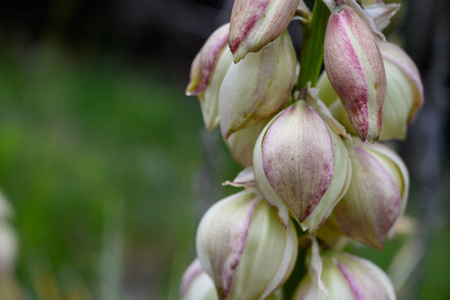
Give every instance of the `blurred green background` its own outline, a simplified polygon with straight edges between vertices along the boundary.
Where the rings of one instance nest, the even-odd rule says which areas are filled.
[[[213,202],[235,191],[231,188],[222,188],[220,183],[235,176],[241,168],[233,162],[217,131],[206,133],[197,100],[183,95],[188,79],[190,62],[210,32],[227,19],[230,1],[112,1],[74,1],[6,1],[0,5],[0,185],[16,215],[11,221],[19,238],[19,252],[15,270],[10,285],[14,299],[58,300],[63,299],[177,299],[180,280],[183,271],[195,256],[194,244],[196,227],[202,214]],[[426,245],[413,299],[449,299],[450,283],[445,274],[450,267],[446,252],[450,244],[450,230],[447,216],[448,204],[440,202],[440,209]],[[386,269],[393,252],[400,247],[394,242],[383,252],[362,248],[355,251],[377,262]],[[409,213],[421,219],[422,211],[420,187],[413,185],[409,207]],[[438,180],[449,182],[448,167]],[[440,195],[449,195],[449,185],[439,191]]]

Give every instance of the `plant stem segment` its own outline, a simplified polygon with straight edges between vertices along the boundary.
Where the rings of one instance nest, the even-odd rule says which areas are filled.
[[[298,80],[297,89],[301,91],[301,88],[307,86],[308,81],[311,81],[311,85],[314,87],[320,74],[323,58],[325,32],[330,14],[329,10],[322,0],[316,0],[315,3],[309,24],[303,26],[303,39],[300,60],[301,69]]]

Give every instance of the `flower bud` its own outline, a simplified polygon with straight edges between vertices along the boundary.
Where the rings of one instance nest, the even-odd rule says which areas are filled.
[[[379,42],[378,44],[385,63],[391,62],[390,69],[394,68],[400,72],[409,83],[409,89],[412,94],[412,97],[407,98],[403,110],[408,111],[407,122],[409,123],[413,120],[415,115],[424,103],[424,93],[421,79],[418,68],[406,52],[396,45],[389,42]],[[396,76],[393,71],[390,77],[398,78],[402,76]],[[406,89],[406,84],[401,83],[403,88]],[[409,95],[405,93],[402,97]]]
[[[254,1],[236,0],[233,6],[230,24],[229,43],[231,51],[234,55],[234,61],[237,63],[250,52],[257,52],[266,45],[280,36],[287,28],[296,11],[300,1],[298,0],[260,0]]]
[[[383,115],[382,126],[379,140],[400,139],[405,139],[407,131],[407,127],[412,121],[424,102],[423,91],[423,87],[418,70],[411,58],[399,47],[394,44],[387,42],[379,42],[380,50],[383,58],[387,81],[387,90],[385,107]],[[323,72],[318,81],[317,85],[320,89],[319,96],[330,109],[334,117],[341,123],[342,123],[351,134],[357,134],[352,126],[344,109],[340,103],[336,103],[337,95],[332,88],[327,76],[327,72]]]
[[[321,278],[326,287],[327,296],[321,289],[310,273],[304,277],[297,289],[293,298],[295,300],[317,300],[340,299],[350,300],[369,299],[379,299],[387,300],[396,299],[394,288],[392,283],[388,276],[377,266],[368,260],[344,253],[339,253],[331,250],[322,255],[323,267]]]
[[[200,261],[196,258],[188,267],[183,275],[180,292],[180,300],[219,300],[213,281],[203,270]]]
[[[186,95],[197,95],[201,105],[202,113],[206,128],[210,131],[219,125],[219,90],[225,75],[232,63],[232,57],[227,45],[229,24],[225,24],[219,28],[209,37],[200,51],[196,56],[191,67],[190,82],[186,89]]]
[[[406,167],[398,155],[387,147],[379,144],[375,145],[355,141],[355,144],[346,143],[352,166],[352,178],[346,194],[334,209],[334,216],[341,229],[344,233],[358,241],[379,249],[383,248],[385,239],[395,222],[401,215],[406,205],[409,183],[409,179]]]
[[[292,270],[296,260],[298,244],[296,230],[291,221],[286,229],[280,222],[275,211],[266,204],[260,197],[249,191],[244,191],[228,197],[220,201],[211,207],[202,218],[198,228],[196,245],[197,253],[204,271],[213,279],[220,299],[265,299],[286,281]]]
[[[350,121],[361,140],[368,140],[373,142],[378,140],[381,129],[383,111],[386,94],[386,77],[381,55],[371,30],[352,8],[343,4],[337,6],[330,17],[326,31],[324,45],[324,62],[328,77],[332,86],[339,96],[343,104]]]
[[[255,143],[258,137],[262,130],[265,126],[270,120],[268,118],[260,121],[248,127],[238,131],[232,134],[226,143],[234,159],[240,164],[245,167],[251,166],[253,161],[253,151]]]
[[[270,121],[262,131],[255,145],[253,157],[253,166],[258,185],[266,200],[270,205],[277,208],[280,218],[284,224],[289,224],[289,213],[298,221],[304,230],[314,231],[322,224],[345,193],[350,181],[351,173],[349,158],[342,140],[327,124],[315,109],[304,101],[300,100],[287,108]]]
[[[290,95],[295,80],[296,60],[295,52],[289,34],[286,32],[277,39],[267,45],[257,53],[248,54],[245,59],[238,63],[231,66],[226,74],[220,89],[219,98],[219,107],[221,127],[222,134],[225,140],[233,133],[240,129],[251,125],[251,124],[275,114],[284,106]]]

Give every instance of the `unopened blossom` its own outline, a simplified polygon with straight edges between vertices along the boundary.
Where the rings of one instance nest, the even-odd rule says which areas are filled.
[[[401,215],[406,206],[409,184],[409,177],[406,167],[398,155],[387,147],[379,144],[373,145],[355,140],[354,144],[346,143],[352,166],[352,178],[347,192],[334,210],[334,216],[341,230],[347,235],[358,241],[379,249],[383,248],[386,237],[396,221]]]
[[[191,66],[190,81],[186,89],[186,95],[197,95],[199,99],[201,106],[203,118],[208,132],[218,126],[220,122],[219,111],[219,92],[221,84],[228,70],[232,63],[232,57],[227,44],[229,24],[225,24],[217,29],[207,40],[195,58]]]
[[[422,82],[417,67],[411,59],[401,48],[394,44],[389,42],[380,42],[378,43],[383,59],[387,81],[387,90],[385,106],[380,135],[380,140],[398,139],[402,140],[406,138],[407,129],[409,124],[413,121],[416,114],[423,104],[424,100]],[[353,134],[356,134],[341,103],[337,101],[338,97],[330,83],[325,71],[320,77],[317,84],[320,89],[319,96],[327,105],[335,118],[346,127],[347,131]]]
[[[304,230],[314,231],[322,224],[345,193],[350,182],[351,166],[345,146],[341,138],[330,128],[317,111],[303,100],[299,100],[280,113],[268,123],[261,133],[255,145],[253,157],[253,166],[258,185],[268,203],[278,209],[279,216],[284,224],[288,224],[290,215],[298,221]]]
[[[390,104],[386,104],[386,113],[389,114],[394,111],[395,117],[401,120],[402,124],[409,124],[413,121],[416,114],[423,104],[424,100],[424,95],[423,86],[418,68],[406,52],[398,46],[389,42],[379,42],[378,45],[382,54],[388,78],[388,100]],[[401,137],[405,138],[406,128]],[[394,115],[390,118],[394,119]],[[390,88],[392,91],[390,94]]]
[[[236,65],[232,62],[231,53],[227,45],[228,27],[227,23],[215,31],[208,39],[194,60],[191,67],[191,79],[186,91],[186,95],[197,95],[200,101],[204,120],[207,129],[211,130],[220,124],[222,134],[225,140],[233,133],[252,124],[275,114],[283,107],[290,96],[294,84],[297,64],[296,55],[289,35],[286,31],[278,38],[264,47],[257,53],[252,53]]]
[[[267,45],[258,52],[249,54],[243,60],[236,64],[232,64],[224,78],[220,89],[219,98],[219,109],[221,128],[222,134],[225,140],[234,132],[275,114],[283,107],[290,96],[292,88],[296,79],[295,77],[297,64],[296,55],[290,37],[286,30],[282,35],[272,42]]]
[[[377,266],[373,263],[367,260],[350,254],[329,250],[322,254],[322,260],[320,282],[324,285],[321,287],[318,282],[310,272],[303,278],[294,295],[293,300],[335,300],[339,299],[346,300],[374,299],[381,300],[396,300],[395,290],[392,283],[388,276]]]
[[[235,0],[233,6],[230,24],[229,45],[234,57],[234,61],[238,62],[250,52],[259,52],[263,47],[277,38],[286,30],[295,13],[300,1],[298,0]]]
[[[326,71],[331,84],[341,100],[353,127],[361,140],[377,141],[381,130],[383,110],[386,96],[386,77],[382,58],[372,31],[367,24],[351,7],[344,4],[336,6],[329,20],[326,31],[324,45],[324,62]]]
[[[220,299],[264,299],[274,292],[286,281],[292,270],[296,260],[298,248],[297,234],[291,221],[285,229],[275,211],[264,202],[261,197],[250,191],[244,191],[221,200],[211,207],[202,218],[197,231],[196,245],[197,253],[203,269],[213,280]]]

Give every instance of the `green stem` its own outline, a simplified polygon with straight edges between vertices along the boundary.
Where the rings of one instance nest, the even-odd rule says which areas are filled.
[[[311,81],[311,85],[315,86],[319,77],[323,59],[325,33],[330,13],[328,7],[324,4],[322,0],[316,0],[315,3],[309,24],[303,26],[303,40],[300,58],[300,65],[301,67],[297,86],[297,90],[301,90],[301,88],[307,86],[308,81]]]

